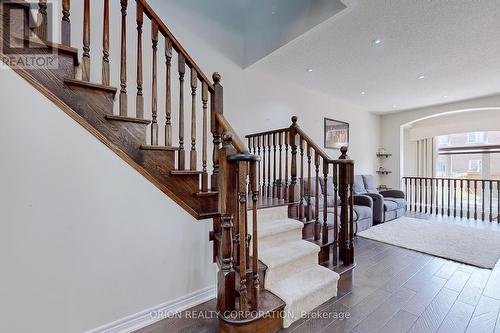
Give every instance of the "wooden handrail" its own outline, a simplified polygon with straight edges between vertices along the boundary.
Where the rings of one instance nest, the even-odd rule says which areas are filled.
[[[239,137],[236,133],[236,132],[232,127],[225,117],[224,117],[222,113],[215,113],[215,116],[222,130],[222,132],[228,132],[232,134],[232,144],[238,152],[239,153],[249,153],[249,151],[245,144]]]
[[[288,132],[289,131],[289,127],[285,127],[287,128],[284,128],[273,130],[266,131],[254,133],[244,136],[247,138],[251,138],[259,136],[271,134]]]
[[[437,177],[430,177],[410,176],[404,176],[403,179],[427,179],[452,180],[450,181],[457,180],[457,181],[464,180],[462,181],[470,180],[468,181],[488,182],[490,181],[495,182],[500,181],[500,179],[490,179],[470,178],[457,178]]]
[[[183,55],[189,67],[194,68],[196,71],[199,79],[206,83],[210,91],[210,92],[214,92],[214,87],[212,83],[192,58],[167,27],[162,20],[151,7],[146,0],[135,0],[143,5],[144,12],[148,18],[155,21],[158,25],[160,32],[171,40],[174,49],[179,53]]]

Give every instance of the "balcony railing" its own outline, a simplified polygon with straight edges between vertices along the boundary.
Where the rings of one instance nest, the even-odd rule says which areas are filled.
[[[403,177],[402,184],[408,203],[408,210],[412,212],[480,220],[500,223],[500,180],[480,179],[442,178],[419,177]]]

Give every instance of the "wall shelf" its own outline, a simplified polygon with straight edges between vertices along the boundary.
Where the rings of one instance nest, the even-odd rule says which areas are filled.
[[[388,174],[392,173],[392,171],[388,170],[377,170],[376,172],[379,174],[387,175]]]
[[[381,153],[377,152],[376,155],[378,157],[383,157],[388,158],[392,156],[392,153]]]

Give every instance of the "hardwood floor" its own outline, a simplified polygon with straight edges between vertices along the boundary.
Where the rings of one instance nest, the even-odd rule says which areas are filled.
[[[328,301],[315,309],[309,317],[300,320],[281,332],[385,332],[389,333],[400,332],[481,332],[500,333],[500,261],[493,270],[484,269],[361,238],[355,238],[357,266],[351,274],[343,276],[339,283],[339,293],[337,297]],[[137,332],[143,333],[186,332],[217,332],[218,323],[215,314],[211,319],[209,311],[215,311],[215,301],[211,300],[192,309],[194,313],[185,312],[176,319],[164,319]],[[499,225],[491,225],[475,222],[479,227],[497,229]],[[465,223],[462,221],[447,219],[450,223]],[[200,314],[206,317],[200,319]]]

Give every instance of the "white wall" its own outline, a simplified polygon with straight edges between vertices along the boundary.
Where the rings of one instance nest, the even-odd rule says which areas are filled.
[[[394,187],[398,187],[401,179],[405,172],[412,172],[412,166],[403,165],[401,156],[406,156],[406,161],[413,156],[414,144],[410,141],[410,136],[415,139],[430,135],[447,134],[451,132],[462,132],[466,130],[500,130],[500,125],[498,121],[500,113],[500,95],[495,95],[470,100],[411,110],[381,115],[381,145],[394,154],[387,162],[388,168],[392,169],[393,173],[387,177],[387,183]],[[416,129],[409,128],[412,123]]]
[[[79,332],[93,328],[214,284],[215,269],[211,261],[211,244],[207,241],[210,221],[196,222],[177,205],[14,73],[3,69],[0,79],[4,119],[0,125],[0,136],[4,151],[0,171],[0,260],[2,267],[0,278],[0,332]],[[183,19],[187,16],[155,1],[154,7],[208,76],[219,70],[224,87],[224,113],[241,136],[257,131],[289,126],[291,115],[298,115],[300,125],[320,146],[323,141],[323,118],[327,117],[349,122],[351,126],[350,155],[356,162],[356,173],[373,173],[378,164],[374,153],[379,145],[379,117],[325,95],[306,90],[251,68],[243,70],[226,56],[213,48],[211,42],[185,30],[185,24],[194,24],[218,37],[223,36],[217,23]],[[92,24],[92,81],[100,81],[100,26],[95,18]],[[113,85],[118,86],[118,40],[115,36],[111,41],[111,67]],[[73,46],[79,45],[81,14],[72,2]],[[129,69],[129,106],[134,105],[135,72]],[[135,50],[134,13],[129,19],[129,50]],[[119,24],[113,2],[112,11],[112,32],[117,33]],[[150,58],[145,55],[145,78],[149,78]],[[145,23],[145,50],[149,36],[149,24]],[[149,85],[144,86],[146,105],[150,96]],[[341,153],[337,150],[326,150],[331,157],[336,157]],[[135,62],[133,56],[129,59],[129,68],[134,68]],[[163,42],[159,42],[159,55],[163,55]],[[35,309],[27,315],[25,309]],[[158,102],[162,106],[162,93]]]
[[[0,165],[0,261],[2,266],[0,277],[0,332],[42,332],[61,333],[82,332],[164,302],[215,284],[215,268],[211,260],[211,245],[208,241],[208,232],[211,228],[211,220],[196,221],[164,194],[12,71],[3,69],[0,78],[3,120],[0,124],[0,140],[2,144],[2,160]]]

